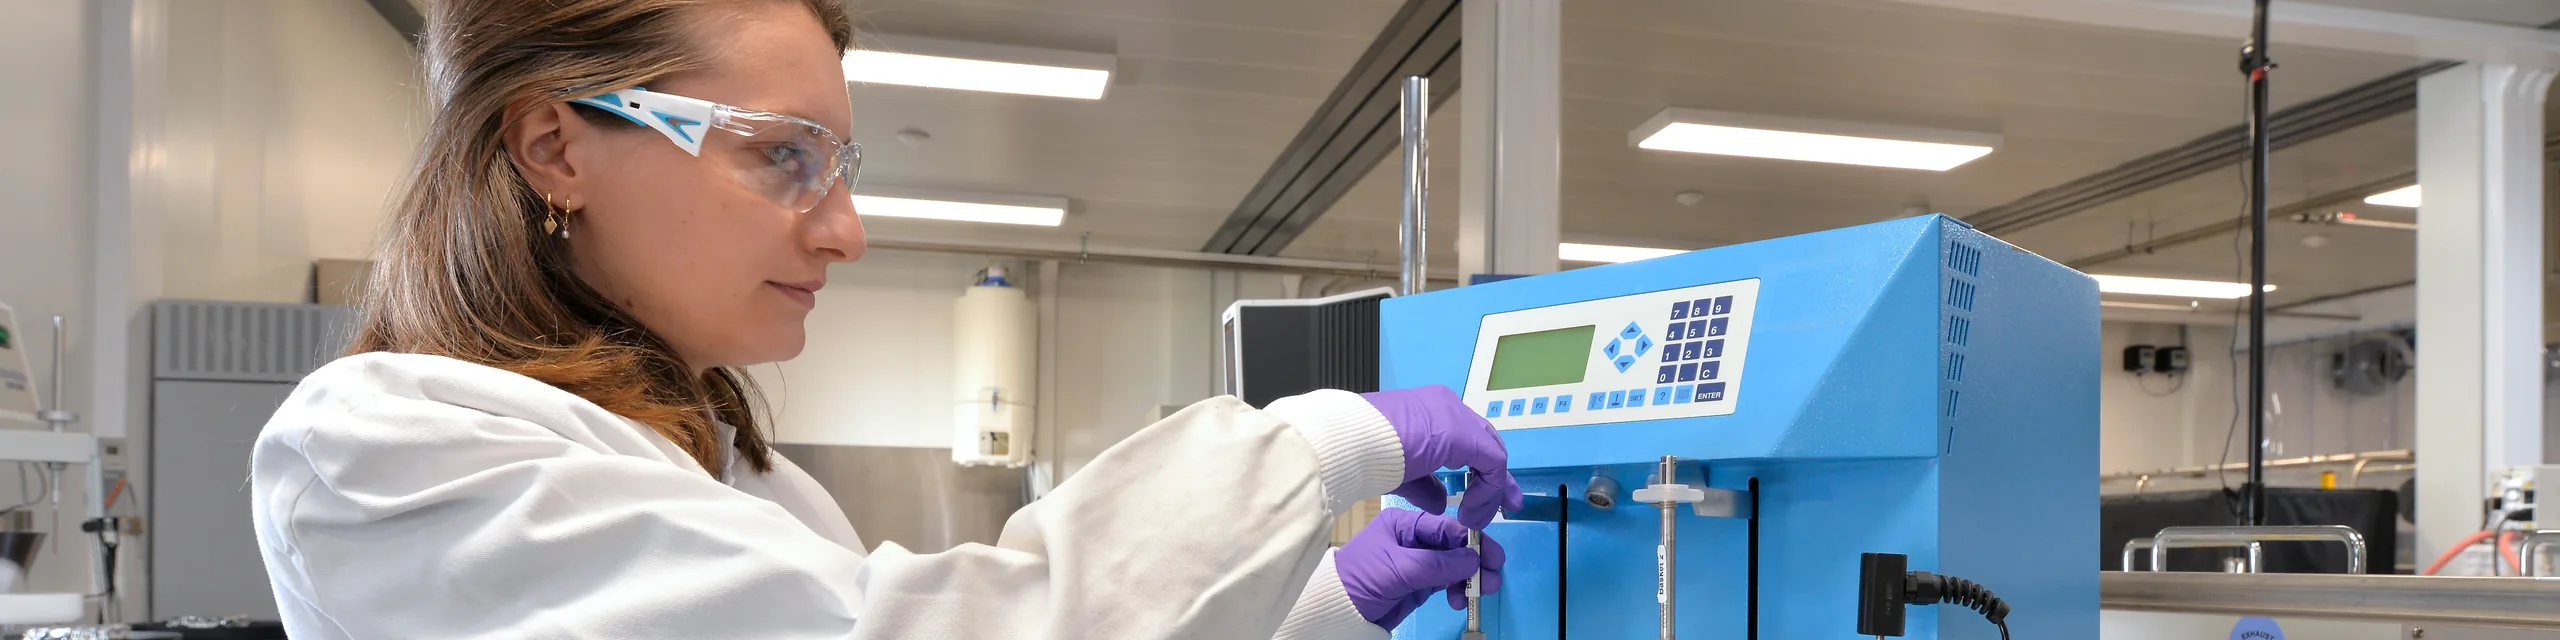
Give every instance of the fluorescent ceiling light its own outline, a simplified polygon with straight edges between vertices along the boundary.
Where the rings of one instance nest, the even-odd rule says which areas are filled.
[[[1572,243],[1559,243],[1559,259],[1567,261],[1603,263],[1617,263],[1643,260],[1684,253],[1685,250]]]
[[[1665,109],[1630,133],[1630,143],[1640,148],[1724,155],[1944,171],[1991,153],[2003,140],[1998,134],[1710,111],[1675,107]]]
[[[2249,284],[2242,283],[2092,274],[2091,277],[2097,280],[2101,293],[2108,293],[2214,299],[2232,299],[2249,296]],[[2265,291],[2273,291],[2278,287],[2268,284]]]
[[[851,196],[857,211],[861,217],[892,217],[1038,226],[1060,226],[1069,201],[1059,197],[979,194],[891,188],[879,189],[866,188],[865,192]]]
[[[2415,208],[2421,205],[2421,193],[2419,184],[2406,187],[2370,196],[2364,199],[2365,203],[2384,206]]]
[[[1031,95],[1089,99],[1102,99],[1117,63],[1114,55],[917,38],[868,36],[864,47],[848,52],[841,63],[849,81]]]

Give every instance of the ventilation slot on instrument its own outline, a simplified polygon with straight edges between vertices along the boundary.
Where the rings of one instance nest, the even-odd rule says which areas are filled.
[[[1961,382],[1964,376],[1965,356],[1960,353],[1950,353],[1946,360],[1944,376],[1949,382]]]
[[[1979,277],[1982,254],[1981,250],[1971,245],[1960,243],[1951,243],[1946,259],[1949,268],[1973,277]]]
[[[1969,343],[1970,327],[1970,320],[1962,316],[1950,315],[1948,317],[1946,341],[1951,345],[1958,346],[1965,346]]]
[[[1945,392],[1943,404],[1943,412],[1946,417],[1952,418],[1956,416],[1959,405],[1960,397],[1960,391],[1951,389]]]
[[[1973,311],[1976,287],[1971,283],[1961,279],[1950,278],[1949,283],[1946,304],[1951,307],[1964,311]]]

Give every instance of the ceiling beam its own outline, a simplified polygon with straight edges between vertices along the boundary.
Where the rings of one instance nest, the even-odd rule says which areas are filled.
[[[2560,33],[2525,27],[2287,0],[2274,0],[2269,12],[2270,33],[2278,50],[2287,45],[2464,62],[2501,63],[2544,69],[2560,69]],[[2238,43],[2250,31],[2251,3],[2222,0],[1892,0],[1903,3],[2097,26],[2231,39],[2236,60]]]
[[[1399,146],[1400,137],[1397,125],[1399,90],[1403,78],[1416,75],[1431,77],[1429,102],[1436,107],[1458,91],[1461,23],[1458,0],[1408,0],[1337,87],[1203,247],[1204,252],[1271,256],[1279,253]]]

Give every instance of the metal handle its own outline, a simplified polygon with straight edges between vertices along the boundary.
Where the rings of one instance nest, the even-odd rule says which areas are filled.
[[[2151,538],[2137,538],[2128,540],[2125,544],[2121,553],[2120,571],[2130,572],[2134,570],[2137,549],[2148,550],[2154,546],[2155,540]]]
[[[1428,78],[1414,75],[1405,79],[1400,102],[1402,126],[1402,173],[1404,196],[1401,231],[1402,271],[1400,295],[1421,294],[1425,283],[1427,266],[1425,237],[1427,233],[1426,217],[1427,185],[1425,176],[1428,150],[1426,127],[1428,111]]]
[[[2349,563],[2347,574],[2363,574],[2366,570],[2367,553],[2364,538],[2351,527],[2332,525],[2319,526],[2277,526],[2169,527],[2163,529],[2152,538],[2150,572],[2165,571],[2167,551],[2172,548],[2213,548],[2246,547],[2251,555],[2247,572],[2254,573],[2264,570],[2259,555],[2259,543],[2283,541],[2337,541],[2347,546]]]
[[[2538,560],[2537,553],[2542,547],[2560,543],[2560,529],[2542,529],[2527,532],[2519,545],[2520,560],[2524,575],[2531,577],[2547,577],[2541,570],[2541,564]]]

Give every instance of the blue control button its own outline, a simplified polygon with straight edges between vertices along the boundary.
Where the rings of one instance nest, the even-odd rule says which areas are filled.
[[[1706,361],[1699,363],[1700,369],[1698,380],[1705,381],[1716,380],[1720,370],[1720,362],[1716,361]]]
[[[1694,393],[1694,401],[1699,402],[1712,402],[1724,400],[1725,384],[1719,382],[1698,385]]]
[[[1657,383],[1668,383],[1672,382],[1679,368],[1677,365],[1664,365],[1658,370]]]
[[[1687,332],[1684,336],[1688,339],[1697,339],[1705,337],[1707,326],[1703,323],[1693,323],[1687,327]],[[1716,322],[1720,324],[1723,320],[1719,318]]]
[[[1711,298],[1707,299],[1701,299],[1691,302],[1692,316],[1697,317],[1707,317],[1711,306],[1714,300]]]
[[[1610,358],[1615,358],[1621,353],[1621,341],[1613,339],[1602,347],[1602,352],[1605,357]]]
[[[1607,407],[1611,409],[1624,408],[1626,401],[1626,392],[1622,390],[1609,392]]]
[[[1691,362],[1680,364],[1676,380],[1680,382],[1689,382],[1697,379],[1698,367],[1698,363]]]
[[[1645,405],[1645,390],[1641,389],[1627,391],[1627,401],[1626,406],[1632,408],[1637,407],[1641,407]]]
[[[1633,355],[1641,357],[1647,354],[1654,344],[1649,336],[1639,336],[1636,339]]]
[[[1693,401],[1694,386],[1685,384],[1679,386],[1674,390],[1673,397],[1675,404],[1685,404]]]
[[[1643,335],[1640,326],[1633,322],[1631,322],[1624,327],[1619,335],[1623,339],[1627,339],[1631,340]]]
[[[1724,340],[1709,340],[1704,342],[1701,351],[1701,357],[1710,359],[1722,357],[1724,344]]]
[[[1679,344],[1667,344],[1663,346],[1662,353],[1661,362],[1666,363],[1678,362],[1684,350]]]
[[[1686,323],[1680,322],[1674,322],[1669,324],[1665,334],[1666,340],[1676,340],[1681,338],[1685,333]]]
[[[1499,401],[1489,403],[1486,410],[1485,417],[1490,418],[1498,418],[1503,417],[1503,403]]]
[[[1636,358],[1632,356],[1620,356],[1613,363],[1619,372],[1623,373],[1633,366],[1636,362]]]
[[[1526,403],[1525,399],[1511,399],[1509,403],[1508,415],[1513,416],[1519,416],[1524,415],[1524,410]]]
[[[1713,300],[1711,315],[1725,315],[1731,312],[1731,308],[1733,300],[1733,296],[1720,296]]]
[[[1541,415],[1545,414],[1549,406],[1550,398],[1542,396],[1531,399],[1530,411],[1530,415]]]
[[[1652,403],[1657,406],[1673,404],[1672,399],[1673,387],[1664,386],[1666,387],[1658,387],[1654,390]]]
[[[1560,395],[1554,397],[1553,402],[1554,412],[1561,413],[1569,412],[1574,403],[1571,395]]]
[[[1705,337],[1721,337],[1727,334],[1728,318],[1715,318],[1709,322]],[[1694,338],[1699,336],[1690,336]]]
[[[1683,354],[1681,359],[1685,361],[1699,359],[1701,351],[1701,343],[1693,342],[1682,344]]]
[[[1691,303],[1687,301],[1672,302],[1670,319],[1679,320],[1688,317]]]
[[[1589,395],[1586,410],[1595,411],[1605,408],[1606,404],[1607,392],[1591,392]]]

